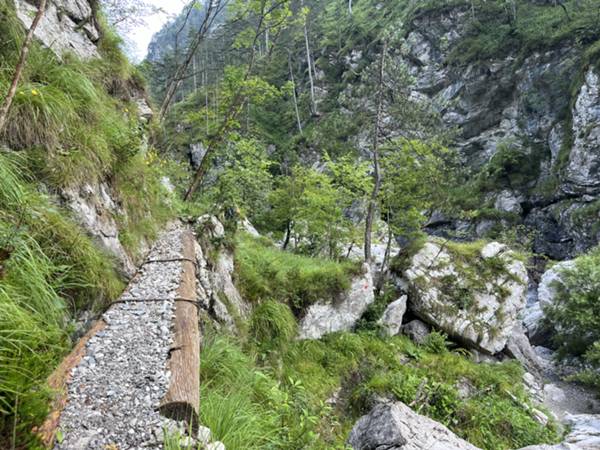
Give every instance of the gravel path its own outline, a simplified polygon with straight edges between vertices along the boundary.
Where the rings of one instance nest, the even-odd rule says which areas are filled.
[[[162,449],[163,430],[170,421],[161,417],[157,409],[168,388],[169,376],[166,363],[172,340],[171,329],[175,306],[174,299],[160,302],[131,302],[114,304],[102,317],[108,325],[89,340],[85,356],[77,367],[73,369],[68,389],[68,403],[61,416],[59,438],[54,450],[119,449]],[[173,226],[160,237],[140,271],[123,294],[121,299],[140,298],[176,298],[182,270],[182,262],[149,262],[181,257],[183,226]]]

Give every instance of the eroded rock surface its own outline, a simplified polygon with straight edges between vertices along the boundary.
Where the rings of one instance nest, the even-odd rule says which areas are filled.
[[[130,277],[135,273],[135,266],[134,262],[119,240],[119,231],[115,217],[125,214],[113,199],[111,195],[109,186],[105,183],[88,184],[82,186],[63,189],[62,196],[66,204],[78,220],[84,227],[102,246],[116,257],[124,274]]]
[[[68,52],[72,52],[80,58],[85,59],[100,57],[96,44],[100,36],[89,1],[83,0],[49,0],[45,13],[35,31],[35,36],[41,43],[55,52],[59,57]],[[30,26],[37,11],[37,7],[32,0],[15,0],[18,17],[26,28]]]
[[[354,426],[349,436],[348,443],[354,450],[478,450],[478,448],[458,437],[446,427],[424,416],[417,414],[404,404],[400,402],[384,403],[375,406],[370,413],[360,418]]]

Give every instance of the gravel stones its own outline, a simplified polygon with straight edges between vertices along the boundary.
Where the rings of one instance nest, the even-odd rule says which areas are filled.
[[[68,403],[60,419],[61,442],[56,444],[55,450],[73,450],[100,449],[112,445],[120,449],[137,449],[162,448],[163,431],[171,421],[160,416],[158,407],[168,388],[169,376],[167,365],[172,338],[171,327],[182,268],[181,261],[161,262],[157,260],[181,258],[183,227],[174,226],[162,235],[149,255],[148,259],[120,299],[168,299],[164,301],[116,303],[102,316],[108,326],[89,340],[84,358],[72,371],[68,389]]]

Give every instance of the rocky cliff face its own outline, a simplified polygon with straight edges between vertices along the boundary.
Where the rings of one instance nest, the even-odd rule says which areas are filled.
[[[35,37],[40,40],[43,44],[54,51],[57,55],[61,55],[68,51],[83,59],[88,59],[100,56],[96,45],[100,37],[100,32],[96,22],[94,1],[86,0],[49,0],[46,11],[35,32]],[[15,0],[16,10],[19,18],[25,27],[29,27],[37,10],[36,2],[23,0]]]
[[[470,12],[464,7],[450,7],[424,13],[410,22],[404,44],[396,56],[408,69],[414,80],[413,95],[431,103],[438,112],[447,128],[456,130],[455,144],[466,164],[476,171],[492,163],[507,171],[505,176],[483,194],[486,205],[514,218],[536,230],[535,250],[556,259],[563,259],[586,250],[600,241],[600,231],[593,225],[599,220],[600,176],[600,78],[597,68],[585,66],[581,49],[574,44],[564,43],[546,51],[534,52],[524,56],[516,51],[497,59],[479,60],[465,65],[453,63],[451,53],[464,35]],[[468,224],[453,222],[452,227],[466,229],[471,233],[482,235],[495,224],[488,219]],[[440,221],[431,225],[434,232],[449,225]]]
[[[128,253],[119,238],[118,216],[125,217],[126,213],[120,204],[119,198],[109,179],[99,182],[91,182],[60,189],[57,196],[58,201],[72,211],[75,217],[94,239],[117,259],[121,272],[128,277],[135,273],[135,256]],[[45,47],[51,50],[58,58],[62,58],[67,54],[72,54],[83,60],[90,60],[102,57],[98,49],[101,33],[96,17],[97,7],[95,0],[49,0],[46,11],[35,32],[35,38]],[[140,122],[148,122],[152,116],[152,112],[145,97],[145,93],[134,87],[129,87],[130,92],[118,92],[137,105]],[[15,12],[25,28],[29,28],[37,10],[35,3],[31,0],[14,0]],[[143,243],[142,254],[148,243]]]

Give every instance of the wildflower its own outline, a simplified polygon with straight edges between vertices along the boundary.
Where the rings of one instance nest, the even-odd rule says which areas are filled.
[[[35,89],[31,89],[31,93],[34,97],[35,96],[39,95],[39,91],[38,91]]]

